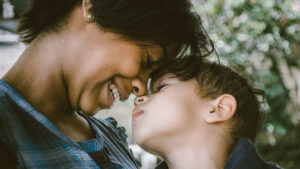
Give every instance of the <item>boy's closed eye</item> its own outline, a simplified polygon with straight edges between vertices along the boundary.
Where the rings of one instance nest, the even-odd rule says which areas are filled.
[[[165,88],[169,85],[173,83],[175,83],[176,79],[175,81],[176,77],[174,75],[170,74],[166,74],[152,82],[151,83],[150,94],[156,93],[159,92]]]
[[[164,84],[159,84],[158,86],[154,87],[149,90],[148,94],[152,94],[160,92],[160,91],[168,85],[167,83],[162,83]]]
[[[167,83],[163,83],[165,84],[160,84],[157,89],[156,91],[158,92],[159,91],[168,85]]]

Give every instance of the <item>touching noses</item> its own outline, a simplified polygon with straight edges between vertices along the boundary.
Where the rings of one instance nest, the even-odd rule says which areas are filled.
[[[137,106],[146,102],[147,102],[147,101],[149,98],[149,96],[143,96],[139,97],[136,97],[134,102],[135,106]]]
[[[133,94],[137,96],[142,96],[146,94],[147,90],[147,84],[150,74],[150,72],[146,71],[141,73],[140,72],[139,76],[132,80]]]

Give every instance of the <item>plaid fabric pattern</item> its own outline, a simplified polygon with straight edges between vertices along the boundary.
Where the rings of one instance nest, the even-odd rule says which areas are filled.
[[[126,136],[124,128],[117,127],[117,123],[113,118],[101,119],[97,119],[94,117],[88,117],[80,113],[83,117],[87,119],[96,133],[96,138],[94,139],[82,142],[76,142],[64,134],[59,130],[42,114],[35,109],[16,91],[8,84],[4,81],[0,79],[0,140],[16,155],[17,161],[17,167],[21,169],[25,168],[32,169],[59,169],[61,168],[70,169],[132,169],[139,168],[138,163],[132,154],[126,142]]]

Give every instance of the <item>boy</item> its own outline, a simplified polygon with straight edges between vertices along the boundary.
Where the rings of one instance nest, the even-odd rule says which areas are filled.
[[[167,168],[174,169],[273,169],[279,168],[277,165],[264,162],[258,154],[254,145],[255,139],[263,120],[263,114],[260,110],[257,95],[262,95],[264,91],[251,88],[246,79],[227,67],[214,63],[205,62],[205,63],[189,60],[194,66],[196,62],[201,65],[199,69],[188,67],[184,69],[190,69],[189,73],[182,74],[180,69],[173,69],[177,66],[174,64],[162,69],[152,77],[151,94],[136,98],[132,121],[134,137],[137,143],[146,150],[161,157],[164,161],[156,169],[163,169]]]

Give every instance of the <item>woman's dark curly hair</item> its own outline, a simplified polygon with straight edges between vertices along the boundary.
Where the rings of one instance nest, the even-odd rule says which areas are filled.
[[[164,63],[173,62],[182,53],[189,53],[190,56],[202,58],[211,54],[214,50],[214,46],[203,27],[201,18],[193,9],[190,0],[91,0],[92,6],[93,7],[89,10],[95,14],[95,22],[102,28],[120,35],[125,39],[143,43],[149,45],[160,45],[164,49],[168,46],[172,46],[172,50],[169,54],[165,51],[166,59]],[[32,42],[40,33],[50,31],[58,31],[62,24],[67,22],[68,17],[74,8],[82,5],[82,0],[32,0],[30,8],[23,14],[18,31],[22,42],[28,43]]]

